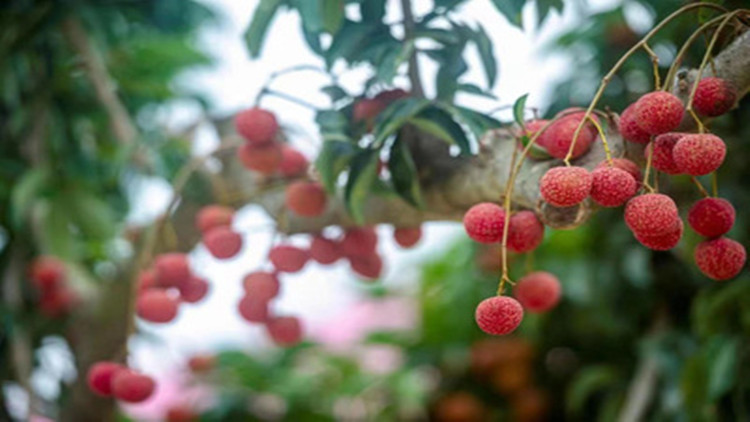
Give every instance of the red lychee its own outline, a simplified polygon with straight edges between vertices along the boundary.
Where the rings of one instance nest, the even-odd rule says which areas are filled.
[[[157,280],[159,285],[163,287],[177,287],[183,282],[189,279],[191,274],[187,255],[180,253],[168,253],[157,256],[155,260],[154,265]]]
[[[677,207],[674,201],[665,194],[651,193],[637,196],[628,201],[625,209],[624,218],[627,225],[636,235],[656,237],[674,231],[680,223],[680,220]]]
[[[682,103],[679,98],[670,93],[662,91],[658,91],[645,94],[635,103],[635,117],[638,124],[645,132],[651,135],[656,135],[672,131],[677,128],[682,120],[684,113],[684,108]]]
[[[549,120],[543,119],[535,119],[525,123],[525,135],[531,140],[543,127],[549,123]],[[535,141],[535,145],[546,148],[545,141],[545,137],[546,131],[539,135]]]
[[[200,417],[194,409],[191,406],[184,404],[180,405],[174,405],[167,410],[165,417],[165,422],[191,422],[198,421]]]
[[[112,379],[118,371],[125,369],[122,365],[113,362],[104,361],[96,363],[89,368],[87,376],[87,380],[89,388],[91,391],[98,395],[107,397],[112,395]]]
[[[268,300],[263,298],[257,297],[253,295],[246,295],[241,300],[238,305],[239,312],[242,317],[249,322],[254,323],[264,323],[269,319]]]
[[[138,316],[143,319],[155,323],[166,323],[172,321],[177,315],[179,302],[177,298],[165,290],[159,289],[150,289],[139,294],[136,303],[136,311]]]
[[[724,237],[720,237],[715,239],[703,241],[696,246],[694,253],[695,261],[701,272],[710,278],[719,281],[727,280],[733,278],[739,274],[744,267],[746,260],[746,251],[743,245],[731,239]]]
[[[711,238],[720,236],[728,232],[734,224],[735,218],[735,209],[729,201],[721,198],[704,198],[693,204],[688,213],[688,222],[693,230],[699,234],[706,237]]]
[[[589,196],[592,186],[592,176],[590,172],[582,167],[573,166],[567,167],[562,166],[549,169],[543,176],[540,181],[540,192],[543,199],[551,205],[559,207],[567,207],[575,205],[581,202]]]
[[[666,233],[654,236],[643,234],[635,233],[635,237],[641,244],[650,249],[660,251],[664,251],[669,250],[677,246],[682,236],[684,229],[683,221],[679,220],[678,226],[674,229]]]
[[[525,309],[533,313],[545,312],[551,309],[559,302],[561,295],[561,286],[558,278],[549,272],[538,271],[527,274],[518,281],[513,290],[516,298]]]
[[[652,166],[658,170],[671,175],[680,174],[681,170],[677,166],[673,157],[673,151],[674,147],[680,139],[686,135],[685,133],[673,132],[669,132],[657,136],[652,143],[648,145],[644,151],[644,155],[647,160],[653,150],[652,162]]]
[[[118,399],[126,402],[135,403],[143,402],[151,396],[155,389],[156,385],[153,379],[146,375],[138,373],[129,369],[125,369],[116,372],[112,379],[112,394]]]
[[[469,237],[478,242],[483,243],[496,243],[502,241],[504,227],[506,215],[505,210],[500,206],[493,203],[486,202],[474,205],[466,212],[463,218],[464,227]]]
[[[612,158],[611,162],[612,166],[626,171],[627,172],[632,175],[635,180],[640,183],[642,179],[642,174],[639,166],[632,161],[624,158]],[[596,168],[608,167],[611,165],[606,159],[598,164]]]
[[[246,139],[249,143],[258,145],[272,143],[279,129],[278,123],[274,114],[266,110],[255,107],[243,111],[237,114],[235,118],[235,125],[238,133]]]
[[[233,257],[238,254],[242,247],[243,242],[242,237],[239,233],[233,231],[231,227],[225,226],[220,226],[212,229],[205,233],[203,237],[203,242],[207,249],[215,258],[222,259],[228,259]]]
[[[541,243],[544,237],[544,226],[539,220],[534,212],[525,210],[514,213],[511,217],[509,224],[509,229],[507,241],[507,247],[512,251],[519,253],[523,253],[531,251],[537,248]]]
[[[147,269],[142,271],[139,275],[138,282],[138,291],[139,293],[149,289],[156,288],[160,287],[156,277],[156,272],[152,269]]]
[[[549,154],[556,158],[563,159],[567,156],[570,147],[573,142],[574,134],[582,119],[582,114],[577,113],[570,115],[564,116],[553,123],[546,129],[543,135],[544,139],[542,143],[547,150]],[[587,152],[591,145],[596,139],[597,134],[595,129],[588,121],[582,128],[575,143],[571,158],[576,158]]]
[[[31,264],[29,270],[29,278],[37,288],[43,291],[56,288],[65,281],[65,264],[59,259],[53,256],[38,256]]]
[[[268,301],[278,295],[280,291],[280,283],[277,276],[268,272],[260,271],[256,271],[245,276],[243,280],[243,287],[246,294],[264,301]]]
[[[321,264],[328,265],[332,264],[341,258],[342,254],[340,245],[337,241],[323,237],[322,235],[316,235],[311,242],[310,247],[310,254],[311,258]]]
[[[321,215],[325,210],[327,202],[327,198],[324,188],[317,182],[297,181],[290,184],[286,187],[285,199],[287,208],[298,215],[308,217],[313,217]]]
[[[258,145],[249,143],[246,143],[237,148],[237,155],[241,163],[248,169],[264,175],[271,175],[278,169],[282,159],[281,147],[276,143]]]
[[[196,226],[203,234],[214,228],[222,226],[231,226],[234,214],[234,210],[229,207],[218,205],[210,205],[202,207],[196,216]]]
[[[202,300],[207,294],[209,289],[209,285],[207,281],[201,278],[191,276],[188,281],[184,282],[178,286],[181,300],[188,303],[196,303]]]
[[[516,299],[506,296],[496,296],[483,300],[477,307],[475,313],[475,319],[480,329],[488,334],[495,335],[504,335],[513,332],[521,323],[523,316],[523,309],[520,303]]]
[[[371,227],[366,227],[362,228],[351,228],[346,231],[340,243],[341,250],[344,255],[348,257],[355,256],[366,256],[374,253],[377,245],[378,239],[376,231]]]
[[[633,103],[624,110],[620,116],[619,123],[619,129],[621,134],[626,141],[643,144],[647,144],[650,140],[650,135],[640,127],[636,119],[635,112],[635,107],[636,103]]]
[[[301,270],[309,260],[309,255],[308,251],[302,249],[291,245],[278,245],[273,247],[269,253],[269,259],[275,268],[280,272],[284,272],[293,273]]]
[[[354,104],[352,117],[355,122],[364,121],[371,123],[386,106],[382,102],[375,99],[370,99],[364,98],[359,100]]]
[[[209,371],[213,369],[216,364],[216,356],[209,354],[200,354],[192,356],[188,361],[187,364],[191,371],[195,373],[200,373]]]
[[[358,256],[353,256],[349,257],[351,268],[354,272],[363,277],[369,279],[376,279],[380,277],[383,269],[383,262],[381,257],[376,253],[371,253],[373,254]]]
[[[278,168],[281,175],[286,178],[297,177],[305,174],[309,165],[307,158],[300,152],[291,146],[283,145],[281,149],[282,158]]]
[[[705,116],[712,117],[718,116],[727,112],[733,107],[737,100],[738,96],[738,92],[734,84],[726,80],[715,77],[706,77],[699,82],[694,96],[693,107],[697,113]]]
[[[403,248],[410,248],[418,243],[422,236],[422,232],[421,227],[397,227],[394,231],[394,239],[397,244]]]
[[[268,333],[275,343],[281,346],[291,346],[300,342],[302,338],[302,325],[300,319],[292,316],[272,317],[266,324]]]
[[[723,162],[726,155],[726,146],[723,140],[717,136],[710,134],[690,134],[684,136],[677,142],[672,151],[675,164],[680,171],[689,175],[698,176],[708,174],[719,168]]]
[[[58,287],[42,291],[39,302],[39,311],[46,316],[52,318],[60,317],[71,311],[78,301],[78,297],[75,292],[65,285],[60,285]]]
[[[631,174],[625,171],[615,167],[603,167],[595,169],[592,173],[592,178],[591,197],[593,201],[602,206],[607,207],[616,207],[622,205],[635,194],[638,188],[638,184]]]
[[[399,88],[395,89],[387,90],[381,92],[377,94],[374,98],[374,100],[378,101],[385,106],[386,106],[400,99],[405,98],[410,96],[409,92]]]

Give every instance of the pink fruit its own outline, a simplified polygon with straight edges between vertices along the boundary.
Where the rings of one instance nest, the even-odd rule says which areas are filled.
[[[733,107],[737,100],[738,94],[736,87],[730,81],[715,77],[706,77],[699,82],[694,96],[693,107],[695,111],[702,115],[712,117],[718,116],[726,113]]]
[[[124,369],[116,372],[112,379],[112,393],[117,399],[131,403],[137,403],[142,402],[149,398],[154,392],[156,385],[154,381],[151,377],[136,372],[128,369]]]
[[[680,139],[686,135],[685,133],[673,132],[669,132],[657,136],[651,144],[649,144],[644,152],[646,160],[653,150],[652,162],[652,166],[658,170],[671,175],[680,174],[681,171],[676,164],[673,157],[673,151],[674,147]]]
[[[136,311],[139,317],[145,320],[156,323],[166,323],[171,321],[177,316],[179,301],[167,291],[160,289],[150,289],[139,294],[136,303]]]
[[[559,302],[561,295],[561,286],[558,278],[549,272],[537,271],[528,274],[520,279],[515,286],[513,290],[516,298],[525,309],[533,313],[545,312],[553,308]]]
[[[326,238],[320,235],[315,235],[310,245],[310,254],[311,258],[321,264],[328,265],[332,264],[341,258],[342,254],[340,244],[334,240]]]
[[[229,207],[218,205],[203,206],[196,216],[196,227],[203,233],[205,233],[211,229],[222,226],[231,226],[234,214],[234,210]]]
[[[678,226],[672,230],[666,233],[658,235],[652,235],[635,233],[635,237],[641,244],[650,249],[660,251],[664,251],[669,250],[677,246],[682,236],[684,229],[684,225],[680,219],[678,225]]]
[[[268,301],[278,295],[280,291],[280,284],[278,278],[272,273],[261,271],[257,271],[247,275],[243,280],[243,286],[246,294],[264,301]]]
[[[397,244],[403,248],[410,248],[417,244],[421,238],[422,232],[421,227],[399,227],[394,230],[394,238]]]
[[[505,335],[514,331],[520,324],[523,318],[523,309],[519,302],[515,299],[507,296],[496,296],[483,300],[477,307],[475,313],[475,319],[480,329],[488,334],[495,335]]]
[[[38,256],[31,264],[29,271],[29,277],[36,287],[41,290],[53,289],[57,287],[65,281],[65,264],[59,259],[53,256]]]
[[[272,143],[279,129],[278,123],[274,114],[266,110],[255,107],[243,111],[237,114],[235,118],[235,124],[238,133],[246,139],[249,143],[258,145]]]
[[[720,237],[715,239],[703,241],[697,245],[694,254],[695,261],[700,270],[707,276],[712,279],[719,281],[727,280],[736,277],[742,270],[746,261],[746,249],[739,243],[725,237]]]
[[[632,161],[624,158],[612,158],[611,162],[612,166],[626,171],[633,176],[633,177],[639,184],[642,179],[642,174],[639,166]],[[611,165],[606,159],[598,164],[596,168],[608,167]]]
[[[205,233],[203,237],[203,242],[206,247],[213,256],[219,259],[228,259],[237,255],[242,248],[242,236],[234,231],[229,226],[221,226],[212,229]]]
[[[264,175],[271,175],[278,169],[282,159],[282,154],[280,146],[276,143],[260,144],[245,143],[237,149],[237,156],[241,163],[248,169]]]
[[[98,395],[107,397],[112,395],[112,379],[118,371],[125,369],[122,365],[112,362],[103,361],[96,363],[89,368],[87,376],[88,385],[90,390]]]
[[[191,274],[187,255],[180,253],[168,253],[157,256],[155,260],[154,266],[157,280],[159,285],[163,287],[177,287],[184,281],[188,280]]]
[[[282,176],[288,178],[301,176],[305,174],[309,165],[307,158],[300,152],[294,148],[286,145],[282,145],[281,150],[282,158],[280,163],[278,169]]]
[[[534,212],[526,210],[514,213],[511,217],[509,224],[509,229],[507,241],[507,245],[510,250],[519,253],[523,253],[531,251],[537,248],[541,243],[544,237],[544,226],[539,220]]]
[[[570,115],[564,116],[553,123],[546,129],[543,135],[543,144],[549,154],[556,158],[565,159],[574,140],[574,135],[583,117],[580,113]],[[588,151],[592,143],[596,140],[597,134],[595,129],[588,121],[583,127],[579,133],[573,149],[571,158],[576,158]]]
[[[269,259],[276,269],[281,272],[295,273],[301,270],[309,260],[309,253],[303,249],[290,245],[278,245],[273,247],[269,253]]]
[[[351,228],[346,231],[340,243],[341,250],[345,256],[349,257],[354,256],[366,256],[375,252],[378,240],[377,234],[373,227],[367,227],[365,228]]]
[[[635,117],[638,124],[645,132],[651,135],[656,135],[672,131],[678,127],[682,120],[684,113],[684,108],[682,102],[675,95],[662,91],[657,91],[644,94],[635,104]]]
[[[719,168],[723,162],[726,155],[726,145],[722,139],[712,134],[690,134],[682,137],[676,144],[673,149],[673,155],[674,161],[678,169],[682,172],[690,175],[697,176],[708,174]]]
[[[376,252],[369,255],[355,256],[349,257],[350,264],[353,271],[364,278],[371,279],[376,279],[380,277],[383,267],[383,263],[381,258]]]
[[[677,207],[674,201],[666,195],[662,194],[651,193],[633,197],[626,205],[624,217],[626,223],[631,230],[637,235],[654,237],[666,234],[675,230],[680,223],[680,220]]]
[[[650,135],[639,126],[635,116],[635,103],[633,103],[624,110],[620,116],[619,125],[619,129],[621,134],[626,141],[643,144],[649,143],[650,139]]]
[[[313,217],[321,215],[325,210],[327,202],[327,196],[324,189],[318,182],[297,181],[292,183],[287,186],[285,199],[287,208],[298,215],[308,217]]]
[[[500,242],[502,239],[506,215],[504,209],[497,204],[485,202],[474,205],[467,211],[463,218],[464,227],[469,237],[478,242],[487,244]]]
[[[202,300],[207,294],[209,289],[209,285],[207,281],[201,278],[191,276],[187,281],[178,286],[181,300],[188,303],[196,303]]]
[[[246,295],[241,300],[238,305],[239,312],[242,317],[249,322],[254,323],[263,323],[269,320],[268,300],[263,298],[257,297],[253,295]]]
[[[275,343],[281,346],[291,346],[300,342],[302,338],[302,326],[301,321],[296,317],[284,316],[270,319],[266,324],[268,333]]]
[[[631,174],[618,168],[612,167],[596,168],[592,173],[592,178],[591,197],[593,201],[602,206],[607,207],[616,207],[622,205],[635,194],[638,188],[638,184]]]
[[[693,204],[688,214],[688,222],[695,232],[703,236],[710,238],[721,236],[729,231],[734,224],[735,218],[735,210],[729,201],[721,198],[704,198]]]
[[[543,199],[550,204],[559,207],[568,207],[578,204],[587,198],[591,192],[592,184],[592,175],[585,168],[573,166],[569,167],[562,166],[549,169],[543,176],[540,181],[540,192]]]

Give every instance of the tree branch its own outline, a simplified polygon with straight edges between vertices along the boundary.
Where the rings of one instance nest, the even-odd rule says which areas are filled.
[[[415,45],[410,54],[408,64],[408,74],[411,85],[412,96],[413,95],[419,98],[425,98],[424,90],[421,81],[421,76],[416,47]],[[404,43],[409,41],[416,42],[413,36],[415,23],[410,0],[401,0],[401,5],[403,17],[404,31]]]

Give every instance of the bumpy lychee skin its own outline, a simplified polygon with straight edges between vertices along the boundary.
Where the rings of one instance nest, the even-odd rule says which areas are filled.
[[[279,165],[278,170],[283,177],[289,178],[304,175],[310,165],[306,157],[300,152],[294,148],[283,144],[281,148],[282,159]]]
[[[688,222],[693,230],[700,235],[710,238],[718,237],[728,232],[734,224],[736,212],[734,208],[730,202],[721,198],[705,198],[694,203],[688,213]]]
[[[496,296],[483,300],[477,307],[475,313],[475,319],[479,328],[487,334],[496,335],[505,335],[514,331],[520,324],[523,318],[523,309],[520,303],[516,299],[506,296]]]
[[[631,174],[618,168],[612,167],[596,168],[592,173],[592,179],[591,198],[598,204],[605,207],[617,207],[622,205],[637,192],[638,184]]]
[[[635,104],[635,119],[642,130],[651,135],[656,135],[672,131],[678,127],[684,115],[684,108],[682,102],[673,94],[662,91],[657,91],[643,95]]]
[[[214,228],[224,226],[231,226],[234,215],[234,210],[230,207],[218,205],[209,205],[202,208],[196,215],[196,226],[203,234]]]
[[[310,255],[312,259],[321,264],[326,265],[332,264],[341,258],[342,256],[341,248],[338,242],[332,239],[326,238],[320,235],[316,235],[311,242],[310,247]]]
[[[658,251],[664,251],[672,249],[677,246],[684,232],[684,225],[681,220],[680,220],[676,228],[667,233],[654,236],[635,233],[635,237],[641,244],[650,249]]]
[[[530,139],[534,137],[543,127],[549,123],[549,120],[543,119],[535,119],[525,123],[525,135]],[[545,132],[539,135],[534,144],[546,148],[545,144],[546,140],[545,139],[546,129]]]
[[[421,227],[399,227],[394,230],[394,240],[400,247],[405,248],[410,248],[414,246],[418,243],[422,236],[422,232]]]
[[[165,290],[159,289],[150,289],[140,294],[137,299],[136,304],[136,312],[139,317],[147,321],[155,323],[166,323],[171,321],[177,316],[179,303],[178,299]]]
[[[243,280],[243,287],[246,294],[253,297],[256,297],[262,300],[268,301],[278,295],[280,291],[280,283],[277,276],[268,272],[260,271],[256,271],[245,276]]]
[[[724,237],[703,241],[696,246],[694,253],[694,257],[697,265],[703,274],[714,280],[721,281],[731,279],[738,275],[744,267],[746,260],[746,251],[743,245],[731,239]]]
[[[302,338],[303,330],[301,322],[297,317],[284,316],[270,319],[266,324],[268,333],[275,343],[281,346],[291,346],[300,342]]]
[[[556,158],[564,159],[567,155],[574,138],[574,134],[582,119],[582,115],[576,114],[563,117],[551,124],[545,131],[543,135],[544,139],[543,144],[549,154]],[[580,156],[587,152],[596,138],[596,130],[587,122],[579,133],[571,158],[575,158]]]
[[[242,237],[239,233],[233,231],[231,227],[223,226],[211,229],[203,235],[203,242],[207,249],[215,258],[222,259],[228,259],[233,257],[238,254],[242,247],[243,242]]]
[[[327,202],[327,197],[324,189],[318,182],[296,181],[287,186],[285,195],[286,205],[291,211],[298,215],[308,217],[313,217],[321,215],[325,210]]]
[[[625,158],[612,158],[611,162],[612,166],[623,170],[631,174],[636,181],[639,182],[642,180],[642,174],[639,166],[632,161]],[[596,168],[610,167],[609,161],[605,160],[598,164]]]
[[[624,218],[627,225],[635,234],[646,236],[658,236],[666,234],[675,230],[680,223],[680,220],[677,207],[674,201],[665,194],[651,193],[634,197],[627,203],[624,214]]]
[[[705,116],[712,117],[718,116],[724,114],[730,110],[737,100],[738,94],[736,87],[730,81],[715,77],[706,77],[699,82],[694,96],[693,107],[697,113]]]
[[[274,114],[268,111],[256,107],[245,110],[237,114],[235,118],[235,125],[238,133],[250,143],[258,145],[272,143],[279,129],[278,123]]]
[[[188,281],[183,283],[178,287],[180,295],[180,299],[184,302],[191,303],[196,303],[202,300],[208,293],[210,287],[206,280],[198,277],[192,276]]]
[[[127,369],[123,369],[115,374],[112,380],[112,394],[119,400],[131,403],[137,403],[142,402],[149,398],[153,393],[156,387],[155,381],[149,376]]]
[[[507,246],[512,252],[523,253],[531,251],[537,248],[541,243],[544,237],[544,226],[533,211],[524,210],[514,213],[510,218],[507,242]]]
[[[29,277],[34,284],[42,291],[56,288],[65,281],[65,264],[59,259],[52,256],[38,256],[31,264],[29,271]]]
[[[183,282],[189,279],[191,274],[187,255],[180,253],[166,253],[158,256],[155,261],[154,266],[157,280],[160,286],[165,287],[177,287]]]
[[[719,168],[723,162],[726,155],[726,145],[722,139],[712,134],[690,134],[681,138],[674,147],[672,152],[675,164],[681,172],[695,176],[708,174]]]
[[[378,242],[378,237],[376,231],[371,227],[365,227],[363,228],[351,228],[346,231],[340,243],[341,252],[347,257],[358,256],[366,256],[374,253]]]
[[[264,300],[261,298],[250,295],[245,295],[238,304],[238,309],[241,317],[247,321],[253,323],[263,323],[268,321],[269,317],[268,304],[268,300]]]
[[[383,262],[381,257],[376,253],[369,254],[371,255],[355,256],[349,257],[349,261],[351,266],[352,271],[364,278],[373,280],[378,278],[381,276],[383,269]]]
[[[678,141],[683,138],[687,134],[676,132],[670,132],[657,136],[651,144],[644,150],[644,155],[646,159],[653,153],[652,158],[652,166],[658,170],[671,175],[681,174],[681,171],[676,164],[673,157],[673,150]]]
[[[559,302],[561,295],[561,285],[557,277],[548,272],[540,271],[527,274],[518,281],[513,290],[515,296],[525,310],[534,313],[538,313],[545,312],[551,309]]]
[[[245,143],[237,149],[237,155],[241,163],[248,169],[264,175],[271,175],[278,169],[282,161],[282,156],[281,147],[276,143],[258,145],[249,143]]]
[[[112,379],[118,371],[125,369],[122,365],[112,362],[104,361],[102,362],[98,362],[90,367],[88,371],[87,378],[89,389],[96,394],[102,396],[107,397],[112,395]]]
[[[583,167],[571,166],[569,167],[555,167],[548,170],[540,180],[540,192],[543,199],[551,205],[559,207],[568,207],[578,204],[588,197],[591,191],[593,179],[591,173]]]
[[[635,103],[633,103],[624,110],[620,116],[619,123],[619,129],[621,134],[626,141],[643,144],[647,144],[650,140],[650,135],[640,127],[636,119],[635,112]]]
[[[505,220],[506,216],[505,211],[502,207],[496,204],[486,202],[474,205],[465,214],[463,220],[464,227],[470,238],[480,243],[490,244],[502,241]]]
[[[306,250],[290,245],[278,245],[273,247],[269,253],[269,259],[276,269],[281,272],[294,273],[301,270],[309,260],[309,254]]]

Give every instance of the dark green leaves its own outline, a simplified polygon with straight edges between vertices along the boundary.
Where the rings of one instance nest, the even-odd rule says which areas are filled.
[[[349,127],[349,120],[343,112],[334,110],[324,110],[317,113],[315,120],[319,127],[319,129],[324,141],[332,140],[349,141],[348,131]]]
[[[329,193],[334,194],[336,190],[336,182],[340,173],[346,168],[355,152],[355,146],[349,142],[334,140],[330,140],[323,143],[323,146],[316,160],[315,165],[320,175],[322,183]]]
[[[398,136],[391,148],[388,166],[391,176],[391,182],[396,193],[413,206],[417,207],[421,207],[422,203],[421,193],[417,169],[407,146]]]
[[[252,58],[257,58],[260,54],[267,31],[279,7],[282,3],[282,0],[261,0],[253,13],[252,19],[250,24],[244,35],[245,42]]]
[[[385,140],[392,135],[408,121],[412,117],[419,113],[429,105],[429,100],[411,97],[394,102],[379,115],[377,119],[375,128],[373,132],[375,136],[374,145],[382,145]]]
[[[524,114],[525,112],[525,105],[529,94],[525,94],[517,99],[513,107],[513,114],[515,122],[520,126],[524,128],[525,120]]]
[[[344,193],[345,202],[353,219],[359,224],[364,223],[364,216],[365,200],[373,183],[377,179],[379,156],[379,150],[368,149],[359,152],[352,158],[347,182]]]
[[[482,27],[480,26],[474,33],[472,39],[476,45],[484,68],[488,88],[492,88],[495,84],[497,73],[497,63],[494,54],[492,42]]]
[[[522,24],[522,10],[527,0],[492,0],[492,2],[495,6],[508,20],[512,24],[521,28]]]
[[[471,155],[471,146],[462,127],[454,121],[452,116],[442,109],[433,106],[425,109],[416,116],[408,120],[420,129],[437,137],[447,142],[458,146],[462,155]]]

